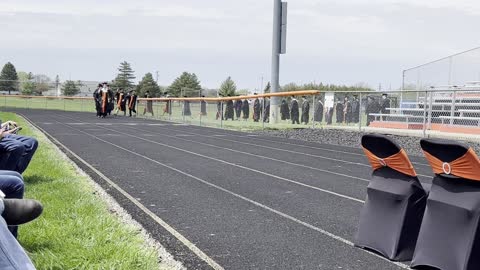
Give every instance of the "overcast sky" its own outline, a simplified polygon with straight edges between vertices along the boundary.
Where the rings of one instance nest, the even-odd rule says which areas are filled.
[[[114,78],[119,63],[124,60],[131,63],[139,80],[147,72],[159,71],[159,83],[166,86],[183,71],[196,72],[204,87],[215,88],[228,76],[232,76],[240,88],[259,89],[262,75],[268,82],[270,75],[273,0],[135,0],[96,1],[92,0],[73,1],[47,0],[0,0],[0,64],[10,61],[20,70],[46,74],[53,77],[58,73],[62,80],[110,80]],[[287,54],[281,57],[281,85],[289,82],[304,83],[312,81],[341,84],[367,83],[376,88],[380,83],[387,88],[400,86],[403,69],[480,45],[478,31],[480,23],[480,0],[289,0]]]

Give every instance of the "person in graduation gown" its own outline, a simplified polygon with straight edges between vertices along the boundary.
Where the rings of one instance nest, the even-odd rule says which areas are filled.
[[[390,111],[387,109],[391,107],[390,103],[391,103],[389,98],[387,94],[383,94],[382,97],[382,99],[380,105],[380,113],[385,114],[390,114]],[[382,116],[382,120],[384,120],[385,121],[387,117],[386,116]]]
[[[297,100],[293,95],[292,98],[290,109],[290,115],[292,120],[292,124],[300,124],[299,119],[299,105]]]
[[[354,95],[353,101],[351,102],[352,110],[352,118],[351,118],[353,123],[359,123],[360,104],[360,103],[357,95]]]
[[[302,113],[301,122],[307,124],[308,124],[309,120],[309,115],[310,105],[308,100],[304,95],[302,105]]]
[[[171,115],[172,113],[172,99],[171,101],[170,99],[166,101],[162,116],[166,114]],[[166,97],[168,98],[169,96],[167,95]]]
[[[218,101],[217,104],[217,108],[216,119],[217,121],[220,117],[222,121],[223,119],[224,121],[223,111],[224,113],[224,101]],[[221,95],[220,97],[222,97]]]
[[[99,84],[96,90],[94,91],[93,96],[95,104],[96,115],[97,117],[101,117],[101,93],[100,93],[103,86],[103,84]]]
[[[207,116],[207,107],[206,109],[207,104],[205,100],[201,100],[200,105],[200,115],[203,116]],[[205,98],[205,96],[202,96],[202,98]]]
[[[347,124],[351,123],[352,110],[351,103],[348,96],[347,95],[344,99],[344,122]]]
[[[153,117],[154,116],[153,107],[153,101],[151,100],[147,100],[145,106],[144,110],[143,115],[146,115],[146,113],[151,113]],[[148,90],[147,90],[144,95],[144,99],[145,98],[149,99],[153,97],[150,94]]]
[[[242,117],[241,116],[243,101],[239,99],[235,101],[234,105],[236,116],[236,120],[238,120]]]
[[[130,91],[128,96],[127,94],[127,99],[129,112],[129,116],[132,117],[132,112],[135,113],[135,117],[137,113],[136,110],[136,105],[138,97],[137,96],[135,91],[131,91]]]
[[[280,112],[281,114],[281,120],[289,120],[290,118],[290,109],[287,101],[285,100],[287,99],[282,99]]]
[[[233,122],[234,118],[234,105],[233,100],[228,100],[226,101],[225,112],[225,120],[227,120],[231,119]],[[227,96],[230,97],[230,95]]]
[[[270,112],[270,100],[267,96],[265,99],[264,97],[264,108],[263,121],[268,123],[269,122]]]
[[[261,104],[259,99],[257,97],[254,101],[253,108],[253,118],[254,122],[259,122],[261,113]],[[255,93],[254,95],[256,95]]]
[[[337,122],[339,124],[344,122],[344,104],[342,102],[340,97],[339,99],[338,97],[337,102],[335,105],[336,120],[336,124]]]
[[[323,102],[319,99],[317,103],[316,104],[315,112],[314,121],[318,122],[322,122],[323,120],[324,106]]]
[[[247,99],[246,98],[243,102],[242,106],[242,110],[243,116],[244,121],[247,121],[249,117],[249,111],[250,111],[249,107],[249,103]]]
[[[110,87],[108,85],[108,102],[107,111],[108,115],[111,115],[111,112],[114,110],[115,106],[115,101],[114,94]]]
[[[186,100],[184,100],[183,109],[183,116],[191,116],[192,114],[191,115],[190,101]],[[184,96],[184,98],[187,98],[187,96]]]
[[[120,88],[116,95],[115,100],[116,98],[116,104],[117,106],[114,114],[117,115],[119,111],[122,112],[123,112],[124,116],[126,115],[126,111],[125,104],[126,104],[124,90]]]

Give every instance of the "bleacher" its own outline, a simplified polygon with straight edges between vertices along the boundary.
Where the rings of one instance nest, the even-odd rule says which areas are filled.
[[[369,127],[404,129],[423,129],[436,130],[446,132],[474,134],[480,134],[480,91],[468,91],[460,89],[455,91],[447,91],[431,92],[428,98],[421,97],[416,101],[401,102],[398,107],[385,108],[387,112],[381,113],[369,113],[370,116],[375,117],[374,121],[370,123]]]

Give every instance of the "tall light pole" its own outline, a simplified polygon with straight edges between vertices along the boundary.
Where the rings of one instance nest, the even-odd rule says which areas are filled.
[[[279,92],[279,82],[280,60],[280,54],[286,54],[286,40],[287,18],[287,3],[280,0],[274,0],[273,27],[272,52],[271,80],[271,93],[275,93]],[[270,123],[274,124],[278,122],[280,99],[279,97],[271,97],[271,106]]]

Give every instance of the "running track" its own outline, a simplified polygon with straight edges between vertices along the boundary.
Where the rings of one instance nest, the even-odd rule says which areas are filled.
[[[60,148],[101,185],[138,221],[179,260],[189,269],[377,269],[404,269],[407,265],[393,263],[363,250],[353,247],[353,241],[371,170],[360,149],[262,136],[252,134],[142,119],[118,117],[98,120],[92,113],[65,112],[37,110],[14,110],[46,133]],[[411,158],[422,182],[429,182],[431,172],[423,158]]]

